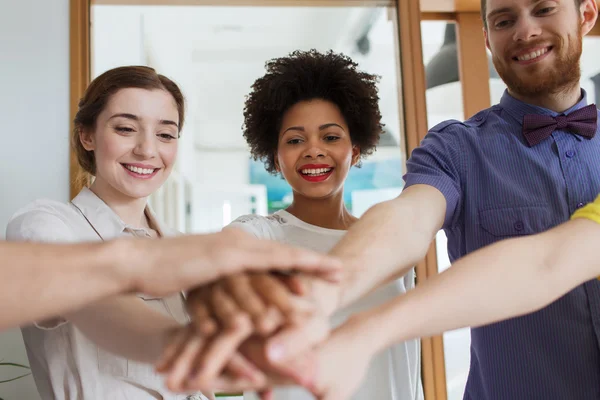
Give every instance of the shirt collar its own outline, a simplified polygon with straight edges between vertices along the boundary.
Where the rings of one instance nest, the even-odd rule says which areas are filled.
[[[141,228],[132,227],[123,222],[121,218],[101,199],[93,192],[89,188],[85,187],[80,192],[71,202],[78,208],[86,219],[103,240],[109,240],[118,237],[125,231],[132,231],[134,234],[147,231]],[[146,205],[145,211],[150,227],[158,232],[159,236],[163,236],[163,230],[158,221],[153,211]]]
[[[560,115],[567,115],[572,112],[588,105],[587,98],[587,94],[585,90],[581,88],[581,98],[575,105],[561,113],[556,112],[545,108],[529,104],[518,100],[509,94],[507,90],[505,90],[499,103],[501,107],[522,126],[523,118],[526,114],[533,114],[553,116],[554,117]]]

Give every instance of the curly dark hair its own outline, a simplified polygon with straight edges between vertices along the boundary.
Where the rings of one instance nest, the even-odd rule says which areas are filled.
[[[352,143],[360,147],[361,157],[373,154],[383,129],[379,104],[378,88],[379,76],[357,71],[357,64],[347,56],[329,51],[323,54],[313,49],[308,51],[294,51],[287,56],[270,60],[265,63],[266,74],[255,81],[245,102],[244,113],[243,135],[250,147],[253,158],[264,162],[266,170],[272,174],[276,173],[274,157],[277,150],[280,126],[284,113],[292,106],[302,101],[317,99],[329,101],[338,106],[349,128]]]

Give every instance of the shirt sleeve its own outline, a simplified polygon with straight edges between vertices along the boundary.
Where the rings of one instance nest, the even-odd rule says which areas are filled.
[[[584,207],[579,209],[572,215],[571,219],[585,218],[591,220],[600,224],[600,195],[598,195],[594,202],[588,204]]]
[[[242,230],[254,236],[259,239],[276,240],[278,239],[272,223],[266,217],[258,215],[245,215],[240,217],[239,217],[224,228],[224,229],[237,228]]]
[[[37,207],[33,205],[24,210],[19,212],[9,221],[6,231],[6,238],[10,241],[24,241],[54,243],[71,243],[77,241],[72,230],[60,216],[58,212],[54,212],[52,207]],[[58,316],[42,321],[34,322],[34,325],[41,329],[55,329],[67,322],[65,318]]]
[[[417,148],[413,150],[411,156],[407,161],[407,172],[404,177],[405,183],[405,188],[418,184],[423,184],[431,186],[439,190],[444,196],[446,200],[446,213],[444,223],[444,228],[450,227],[455,219],[456,210],[460,209],[461,195],[461,156],[460,135],[462,129],[468,129],[458,121],[447,121],[431,129]]]

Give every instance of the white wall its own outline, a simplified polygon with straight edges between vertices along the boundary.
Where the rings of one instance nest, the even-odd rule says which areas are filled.
[[[143,29],[140,7],[118,6],[118,13],[112,7],[100,6],[91,6],[91,41],[93,48],[91,59],[91,69],[92,79],[104,72],[115,67],[127,65],[147,65],[145,58],[144,46],[142,37]],[[110,25],[110,29],[105,28]]]
[[[69,98],[69,27],[68,0],[0,0],[0,111],[1,119],[0,166],[0,238],[4,238],[6,224],[11,215],[20,207],[37,198],[44,197],[67,201],[69,192],[68,170]],[[27,363],[20,332],[16,330],[0,334],[0,360]],[[9,400],[23,399],[32,400],[39,399],[32,378],[28,378],[0,385],[0,397]],[[15,370],[0,369],[0,380],[14,376]]]

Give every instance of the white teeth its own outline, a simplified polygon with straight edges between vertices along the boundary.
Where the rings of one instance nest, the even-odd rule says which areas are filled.
[[[135,173],[146,175],[152,174],[154,171],[154,169],[139,168],[139,167],[128,165],[124,165],[127,169]]]
[[[333,169],[331,168],[320,168],[318,169],[305,169],[301,170],[301,173],[307,175],[321,175],[329,172]]]
[[[522,55],[516,58],[520,61],[528,61],[532,59],[534,59],[548,52],[548,48],[544,48],[527,54]]]

